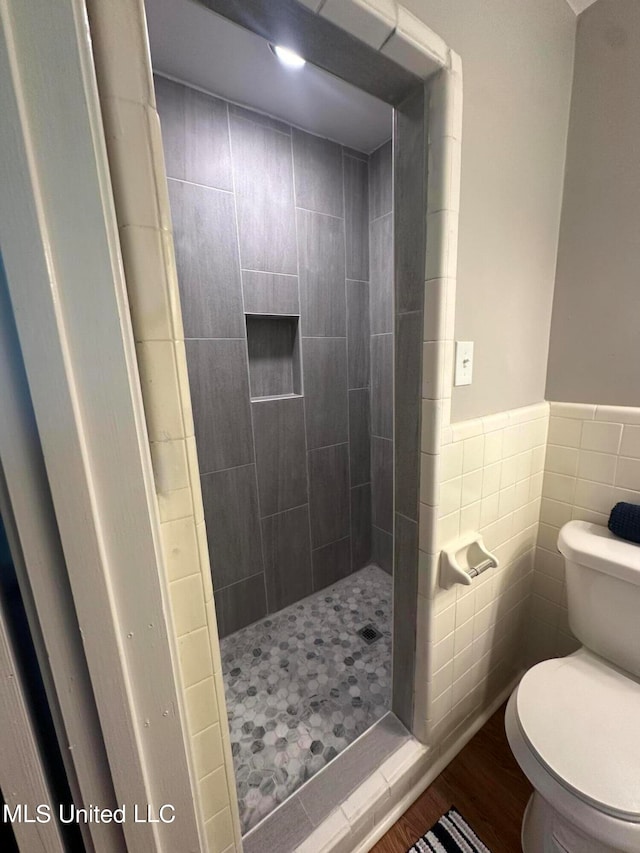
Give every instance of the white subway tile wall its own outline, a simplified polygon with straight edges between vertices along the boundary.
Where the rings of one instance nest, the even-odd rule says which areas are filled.
[[[548,657],[566,655],[580,645],[570,631],[567,612],[564,561],[557,549],[558,531],[568,520],[581,519],[606,526],[611,508],[619,501],[640,502],[640,408],[570,404],[551,402],[539,530],[535,557],[531,612],[527,640],[529,665]]]
[[[516,676],[524,665],[522,638],[526,630],[541,507],[545,453],[549,420],[547,403],[540,404],[449,426],[443,430],[439,453],[432,453],[432,445],[423,443],[422,472],[439,471],[439,490],[423,487],[421,513],[421,566],[419,614],[431,614],[428,628],[419,632],[418,658],[424,669],[417,672],[417,688],[421,679],[428,698],[419,705],[420,720],[416,715],[416,731],[438,751],[449,746]],[[500,566],[481,575],[472,585],[442,589],[438,582],[440,551],[465,533],[481,532],[486,546],[496,554]]]

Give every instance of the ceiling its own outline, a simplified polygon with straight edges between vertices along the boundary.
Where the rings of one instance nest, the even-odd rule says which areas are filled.
[[[285,68],[276,58],[265,40],[217,15],[192,0],[145,0],[153,68],[158,72],[240,104],[254,108],[292,124],[366,153],[373,151],[392,136],[392,110],[390,106],[310,64],[297,71]]]
[[[579,14],[595,2],[597,0],[567,0],[568,4],[576,14]]]

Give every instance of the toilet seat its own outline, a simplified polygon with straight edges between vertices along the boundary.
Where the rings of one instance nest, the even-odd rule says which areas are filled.
[[[546,661],[527,671],[514,694],[515,714],[520,732],[533,755],[558,782],[581,800],[605,814],[622,821],[640,824],[640,683],[611,666],[583,648],[569,657]]]

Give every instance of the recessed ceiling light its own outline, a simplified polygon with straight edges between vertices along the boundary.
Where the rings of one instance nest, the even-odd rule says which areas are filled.
[[[290,68],[299,69],[303,67],[307,62],[299,55],[292,50],[283,46],[269,44],[270,47],[273,52],[278,58],[282,64]]]

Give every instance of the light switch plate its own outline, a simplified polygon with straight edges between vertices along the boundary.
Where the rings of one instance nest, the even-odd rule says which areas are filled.
[[[456,341],[455,371],[454,386],[472,385],[474,343],[470,341]]]

